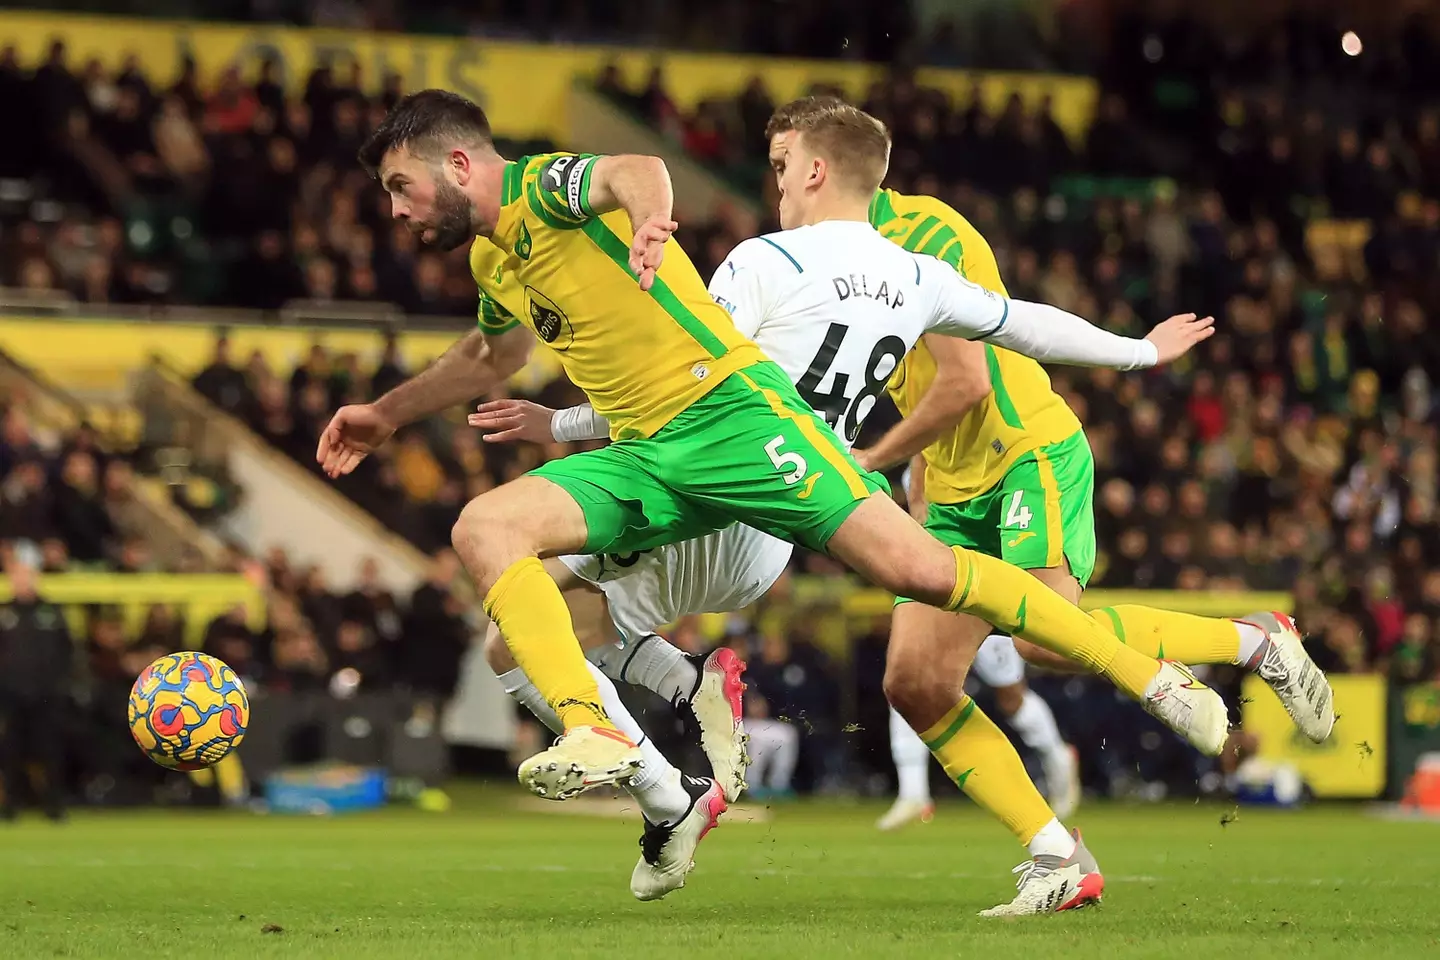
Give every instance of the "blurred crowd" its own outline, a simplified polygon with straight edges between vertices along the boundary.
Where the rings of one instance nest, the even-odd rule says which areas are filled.
[[[0,48],[0,120],[12,134],[12,146],[0,159],[0,178],[10,178],[0,196],[4,256],[0,284],[38,295],[63,295],[96,304],[183,303],[277,309],[296,300],[324,306],[338,300],[389,301],[413,315],[471,315],[474,297],[462,252],[448,257],[418,249],[414,236],[390,219],[388,205],[354,160],[362,139],[400,95],[398,76],[386,76],[379,95],[361,94],[362,71],[357,65],[340,74],[325,65],[308,78],[301,97],[287,97],[277,80],[278,63],[267,64],[253,84],[229,69],[213,89],[200,90],[193,64],[167,89],[153,87],[134,56],[114,75],[96,61],[74,64],[58,40],[43,64],[27,70],[18,63],[13,47]],[[528,152],[532,144],[505,147]]]
[[[260,560],[233,553],[229,568],[263,587],[266,611],[258,622],[239,606],[201,625],[187,623],[185,604],[156,604],[138,612],[104,604],[85,605],[75,619],[21,589],[37,575],[82,572],[145,573],[193,572],[163,565],[152,552],[130,488],[135,452],[104,450],[91,428],[56,433],[34,427],[20,397],[0,399],[0,560],[16,594],[15,603],[0,608],[0,717],[14,717],[11,706],[30,704],[26,711],[44,710],[45,729],[32,731],[34,759],[56,764],[46,778],[59,778],[94,802],[147,801],[159,773],[130,743],[125,720],[129,689],[144,666],[163,654],[198,647],[234,666],[254,697],[285,693],[320,693],[339,698],[390,690],[438,702],[452,695],[473,629],[466,607],[452,591],[460,566],[450,550],[436,551],[428,578],[409,597],[397,597],[380,583],[374,559],[361,559],[356,586],[345,593],[328,588],[318,568],[296,568],[278,549]],[[37,632],[33,612],[47,628]]]
[[[989,110],[974,97],[953,100],[898,69],[868,92],[864,104],[894,129],[890,187],[940,197],[967,216],[992,244],[1011,295],[1055,304],[1133,336],[1174,312],[1214,313],[1221,331],[1186,363],[1155,373],[1053,370],[1054,383],[1085,422],[1097,465],[1098,588],[1292,590],[1316,657],[1328,671],[1384,673],[1401,682],[1440,680],[1440,479],[1437,474],[1440,254],[1440,56],[1424,19],[1368,36],[1365,58],[1347,56],[1335,24],[1302,11],[1273,29],[1218,33],[1169,3],[1118,20],[1096,70],[1102,81],[1095,122],[1083,140],[1066,137],[1046,102]],[[48,64],[28,72],[0,51],[0,112],[20,135],[0,159],[0,174],[22,178],[33,195],[18,205],[0,191],[5,284],[97,301],[176,301],[276,308],[292,298],[390,300],[412,313],[470,314],[475,298],[463,261],[418,251],[352,163],[356,145],[401,90],[392,77],[375,98],[361,94],[361,73],[320,69],[293,100],[266,74],[252,85],[229,73],[215,90],[151,88],[137,64],[112,77],[55,49]],[[233,617],[210,624],[208,644],[266,684],[326,687],[348,666],[368,682],[441,683],[405,664],[411,643],[453,636],[445,600],[337,597],[277,556],[264,566],[274,593],[270,625],[257,635]],[[799,777],[814,786],[838,781],[848,747],[885,726],[877,670],[885,639],[882,625],[857,640],[850,663],[834,663],[802,629],[779,632],[737,620],[728,637],[753,656],[752,719],[782,718],[802,734]],[[343,492],[437,558],[436,585],[455,571],[444,546],[465,501],[577,446],[489,446],[460,422],[441,418],[412,427],[340,485]],[[144,553],[106,493],[127,468],[81,435],[56,439],[37,463],[11,411],[0,451],[1,507],[48,562],[142,567]],[[223,336],[195,388],[312,470],[317,433],[337,405],[375,397],[410,374],[391,343],[376,366],[317,347],[292,370],[269,370],[261,356],[233,357]],[[762,130],[774,103],[762,79],[683,116],[658,68],[638,91],[605,69],[595,83],[732,181],[769,197]],[[706,223],[683,223],[679,240],[707,275],[742,238],[775,226],[726,209]],[[481,3],[492,31],[550,6]],[[534,398],[555,408],[581,399],[560,381]],[[796,572],[839,573],[825,557],[799,555]],[[324,16],[395,9],[333,2]],[[838,5],[844,16],[893,16],[870,5]],[[1092,703],[1072,721],[1107,734]],[[704,648],[693,623],[676,629],[688,649]],[[790,51],[783,30],[757,49]]]

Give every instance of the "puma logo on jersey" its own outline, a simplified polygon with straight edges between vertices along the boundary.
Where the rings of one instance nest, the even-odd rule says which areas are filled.
[[[1032,531],[1020,533],[1012,539],[1008,541],[1007,546],[1011,548],[1015,548],[1027,539],[1037,536],[1037,532]]]

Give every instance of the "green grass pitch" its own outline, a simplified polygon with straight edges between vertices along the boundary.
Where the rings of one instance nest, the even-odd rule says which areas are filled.
[[[1068,915],[996,922],[977,919],[974,913],[1012,895],[1009,873],[1022,854],[1000,827],[961,801],[943,805],[934,823],[883,836],[871,827],[880,806],[803,803],[775,807],[766,822],[726,822],[706,839],[688,886],[660,903],[638,904],[628,894],[628,876],[638,852],[635,821],[517,812],[513,794],[494,789],[465,795],[448,814],[405,809],[329,819],[207,812],[80,813],[65,826],[30,818],[0,828],[0,957],[191,957],[490,958],[1040,957],[1066,950],[1102,951],[1106,960],[1146,957],[1331,958],[1440,956],[1440,925],[1432,899],[1440,881],[1440,824],[1374,821],[1354,807],[1323,807],[1294,814],[1245,809],[1225,826],[1226,809],[1212,805],[1090,806],[1074,818],[1108,874],[1104,905]]]

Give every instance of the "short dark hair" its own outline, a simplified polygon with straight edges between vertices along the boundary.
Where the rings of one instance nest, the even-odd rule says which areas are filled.
[[[891,139],[889,131],[881,121],[838,97],[826,95],[800,98],[776,109],[767,124],[765,134],[767,141],[776,135],[794,130],[805,136],[808,143],[835,166],[837,174],[859,192],[873,193],[883,181],[888,167]]]
[[[428,89],[407,95],[398,102],[365,141],[358,154],[359,162],[373,177],[388,151],[404,147],[419,155],[430,156],[457,146],[492,146],[490,123],[481,107],[461,95],[438,89]]]

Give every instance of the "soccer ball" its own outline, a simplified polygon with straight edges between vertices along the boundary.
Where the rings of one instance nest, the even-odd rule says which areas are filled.
[[[188,651],[161,656],[140,674],[130,692],[128,717],[131,734],[144,753],[157,764],[173,770],[194,771],[215,764],[231,752],[243,739],[249,719],[248,695],[234,670],[218,659],[199,652]]]

